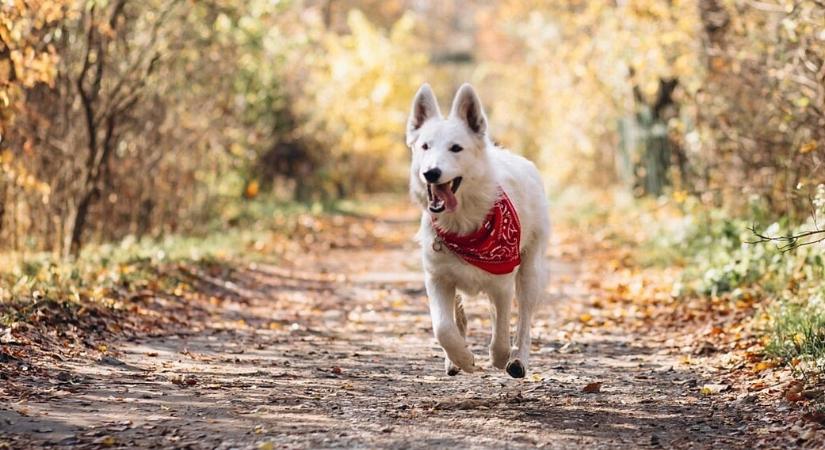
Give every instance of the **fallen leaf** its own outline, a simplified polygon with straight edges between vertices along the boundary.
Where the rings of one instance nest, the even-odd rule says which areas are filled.
[[[807,399],[800,394],[804,387],[804,383],[798,380],[794,380],[789,383],[786,389],[783,394],[783,396],[787,401],[792,402],[797,402],[806,400]]]
[[[813,140],[808,142],[807,142],[800,146],[799,153],[804,154],[809,153],[813,151],[817,148],[817,142]]]
[[[93,443],[96,444],[107,447],[112,446],[116,444],[116,441],[114,437],[110,435],[105,435],[95,440]]]
[[[584,393],[600,393],[603,382],[593,382],[588,384],[582,389],[583,394]]]
[[[765,370],[776,367],[776,362],[772,361],[763,361],[756,364],[753,369],[754,373],[759,373]]]
[[[726,391],[730,389],[730,385],[724,384],[706,384],[701,387],[700,392],[704,395],[714,395]]]
[[[183,377],[184,376],[174,378],[170,381],[175,384],[181,386],[193,386],[198,383],[198,379],[191,375]]]
[[[757,391],[762,390],[768,387],[768,386],[765,382],[761,381],[757,381],[749,385],[749,390],[753,391]]]
[[[246,187],[244,191],[244,197],[248,199],[252,199],[257,197],[260,188],[258,180],[252,180],[248,182]]]

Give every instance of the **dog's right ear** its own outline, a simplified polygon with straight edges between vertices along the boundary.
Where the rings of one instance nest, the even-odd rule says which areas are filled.
[[[425,83],[419,89],[414,98],[410,115],[407,124],[406,137],[407,147],[411,146],[417,136],[417,132],[423,125],[428,120],[435,117],[441,117],[441,113],[438,106],[437,100],[429,84]]]

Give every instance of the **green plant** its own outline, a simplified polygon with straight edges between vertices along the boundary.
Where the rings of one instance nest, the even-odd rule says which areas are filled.
[[[790,361],[804,373],[825,373],[825,296],[825,292],[821,292],[803,301],[787,301],[774,308],[770,315],[774,319],[769,342],[766,346],[766,351],[769,355]]]

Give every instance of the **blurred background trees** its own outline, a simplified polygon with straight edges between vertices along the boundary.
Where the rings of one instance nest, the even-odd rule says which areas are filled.
[[[319,201],[382,191],[405,190],[408,152],[404,146],[403,127],[411,97],[420,83],[431,81],[444,105],[463,80],[478,85],[497,142],[538,162],[556,194],[570,186],[626,189],[638,195],[693,195],[703,204],[741,210],[756,196],[773,214],[804,218],[809,212],[808,196],[825,177],[825,4],[820,0],[727,0],[505,1],[233,0],[12,0],[0,5],[0,250],[75,253],[87,242],[198,231],[208,224],[232,222],[231,205],[253,199]]]

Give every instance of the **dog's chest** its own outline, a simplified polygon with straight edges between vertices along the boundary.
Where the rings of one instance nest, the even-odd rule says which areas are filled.
[[[425,246],[423,250],[424,268],[427,273],[438,278],[450,280],[458,290],[470,295],[476,295],[482,292],[488,293],[492,291],[499,292],[503,285],[513,282],[517,269],[510,274],[500,275],[491,274],[466,262],[443,247],[436,250],[431,246]]]

